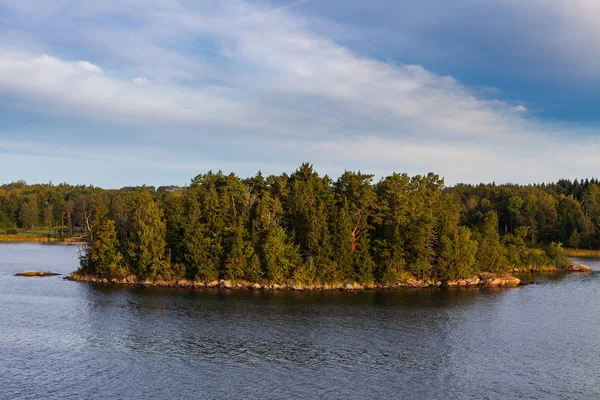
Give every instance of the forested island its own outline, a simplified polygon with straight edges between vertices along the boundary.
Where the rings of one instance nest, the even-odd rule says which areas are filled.
[[[600,187],[597,180],[574,181],[562,180],[552,184],[502,185],[490,184],[445,186],[439,175],[416,176],[394,173],[375,182],[373,175],[347,171],[335,180],[319,174],[306,162],[290,175],[264,176],[260,173],[251,178],[241,179],[235,175],[209,172],[195,177],[187,187],[131,187],[108,191],[91,186],[13,183],[0,186],[0,229],[12,234],[17,229],[33,229],[43,225],[51,235],[76,236],[86,244],[81,253],[81,268],[72,279],[130,283],[138,282],[214,286],[218,284],[229,286],[328,288],[391,286],[419,282],[426,286],[464,280],[468,285],[484,271],[501,277],[514,271],[567,269],[569,264],[562,247],[598,249],[600,245]]]

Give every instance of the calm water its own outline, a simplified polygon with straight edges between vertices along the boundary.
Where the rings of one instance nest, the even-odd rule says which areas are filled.
[[[441,290],[353,293],[261,293],[108,287],[65,281],[59,277],[33,278],[13,277],[14,273],[29,269],[42,269],[66,274],[77,268],[76,247],[55,245],[0,244],[0,399],[40,399],[129,398],[133,399],[198,398],[296,398],[551,399],[591,398],[600,396],[600,260],[584,260],[598,272],[543,280],[538,284],[514,289],[449,291]]]

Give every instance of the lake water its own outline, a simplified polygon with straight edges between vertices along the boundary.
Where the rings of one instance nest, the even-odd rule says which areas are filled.
[[[16,277],[12,274],[31,268],[67,274],[77,268],[76,247],[63,245],[1,244],[0,249],[0,399],[81,399],[104,398],[155,399],[301,398],[354,399],[374,398],[455,399],[584,399],[600,397],[600,259],[579,260],[597,270],[591,273],[535,278],[540,283],[514,289],[426,290],[358,293],[230,292],[102,286],[66,281],[59,277],[33,278]]]

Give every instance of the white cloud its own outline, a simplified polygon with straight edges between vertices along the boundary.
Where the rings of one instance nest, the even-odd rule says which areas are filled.
[[[103,72],[102,69],[95,65],[87,61],[79,61],[74,63],[75,66],[77,66],[83,70],[89,72],[100,74]]]
[[[145,28],[130,30],[131,43],[153,51],[130,52],[126,67],[106,66],[100,61],[70,61],[68,57],[17,50],[6,44],[0,50],[0,92],[41,104],[64,116],[84,116],[99,121],[122,124],[151,145],[148,129],[163,131],[188,149],[201,149],[215,161],[222,154],[238,156],[240,168],[262,162],[292,167],[308,159],[329,172],[341,172],[345,168],[386,173],[397,170],[422,173],[431,170],[445,174],[451,183],[462,180],[537,180],[558,178],[562,172],[588,174],[600,165],[595,162],[582,163],[575,158],[558,157],[566,150],[597,149],[597,144],[581,136],[578,147],[565,138],[571,134],[584,135],[589,133],[578,127],[544,123],[528,117],[526,105],[490,99],[450,77],[438,75],[418,65],[395,64],[362,56],[328,38],[317,34],[300,18],[284,9],[272,10],[240,1],[220,3],[216,9],[188,9],[160,1],[152,12],[133,7],[134,0],[123,2],[88,3],[72,12],[79,16],[91,13],[100,18],[104,12],[117,13],[133,18]],[[97,35],[107,42],[105,46],[118,52],[120,39],[101,26],[95,26]],[[168,68],[153,70],[153,58],[165,63],[173,53],[177,60]],[[176,165],[182,166],[199,165],[189,154]],[[75,23],[73,29],[89,29]]]
[[[148,79],[139,77],[133,78],[133,83],[139,86],[141,86],[149,84],[150,82]]]

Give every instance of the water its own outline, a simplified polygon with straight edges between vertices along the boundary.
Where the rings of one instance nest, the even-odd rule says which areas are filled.
[[[312,398],[517,399],[586,399],[600,396],[600,324],[598,316],[600,308],[600,259],[580,260],[599,272],[538,279],[539,284],[504,290],[475,289],[451,291],[441,289],[387,292],[333,293],[283,293],[229,292],[99,286],[63,280],[59,277],[34,278],[14,277],[14,273],[29,269],[41,269],[66,274],[77,268],[76,247],[56,245],[2,244],[0,248],[0,399],[57,399],[112,398],[145,399]]]

